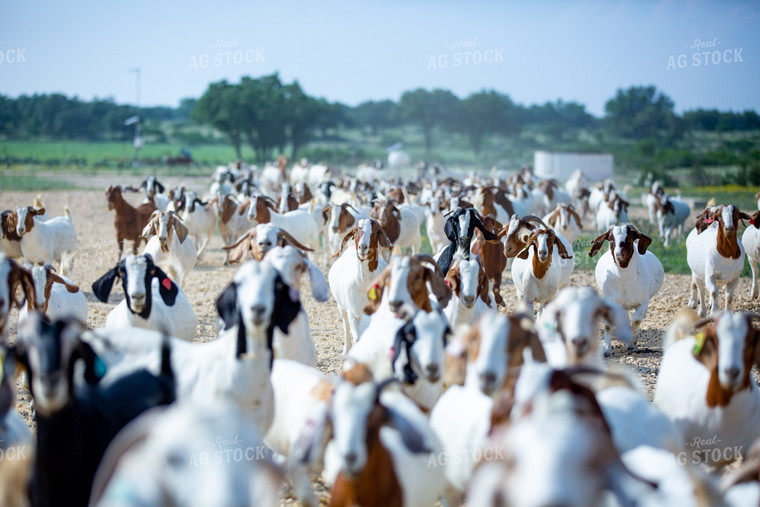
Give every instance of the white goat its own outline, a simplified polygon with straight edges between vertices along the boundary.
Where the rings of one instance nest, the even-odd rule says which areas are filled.
[[[35,218],[35,214],[40,212],[44,213],[45,209],[36,209],[31,207],[21,208],[16,208],[16,234],[21,238],[20,243],[22,253],[25,261],[34,264],[48,264],[53,265],[54,260],[60,260],[63,252],[74,252],[77,248],[77,236],[68,206],[64,206],[64,216],[54,218],[44,221]]]
[[[760,212],[756,211],[751,215],[750,224],[745,230],[742,236],[741,241],[744,247],[751,270],[752,274],[752,283],[750,295],[755,300],[758,296],[758,290],[757,275],[758,263],[760,260],[760,229]]]
[[[325,475],[332,488],[331,504],[335,506],[367,505],[376,502],[380,505],[415,506],[432,505],[445,489],[444,467],[430,466],[430,462],[442,451],[441,442],[431,428],[427,418],[408,398],[396,391],[382,390],[383,386],[368,382],[356,386],[345,380],[336,387],[330,411],[333,435],[325,453]]]
[[[336,302],[344,326],[344,355],[359,338],[358,324],[364,308],[369,302],[368,290],[374,279],[385,270],[387,263],[380,257],[380,248],[388,248],[392,246],[385,233],[376,221],[369,219],[362,219],[357,222],[354,227],[343,239],[339,253],[352,238],[355,245],[345,250],[330,268],[328,275],[330,290]]]
[[[180,215],[184,224],[188,230],[188,234],[192,239],[194,244],[198,250],[197,254],[199,261],[213,234],[216,223],[215,211],[213,202],[205,203],[199,200],[195,192],[187,191],[183,194],[183,202]]]
[[[114,283],[117,278],[121,279],[125,297],[106,317],[105,328],[136,327],[163,332],[184,340],[191,341],[195,338],[197,318],[193,309],[183,292],[163,271],[154,264],[152,258],[148,255],[136,256],[131,253],[92,285],[94,295],[102,302],[107,302]]]
[[[568,242],[572,244],[580,235],[582,227],[582,222],[581,217],[572,204],[558,204],[554,210],[543,218],[543,221],[551,227],[557,232],[561,233]]]
[[[563,242],[552,230],[542,229],[536,229],[531,233],[524,250],[517,255],[512,264],[511,272],[518,299],[524,301],[532,315],[534,303],[540,303],[539,313],[545,304],[551,301],[562,286],[563,272],[563,267],[568,265],[573,266],[573,252],[568,250]]]
[[[734,204],[706,209],[697,219],[697,225],[689,234],[686,240],[687,262],[692,272],[691,295],[688,305],[692,308],[698,308],[698,313],[704,317],[708,308],[705,302],[705,296],[709,294],[709,311],[713,312],[719,309],[719,285],[726,285],[725,309],[730,312],[735,290],[739,282],[739,277],[744,265],[745,252],[742,243],[737,239],[739,220],[750,220],[750,216],[742,212]]]
[[[617,303],[627,310],[634,310],[632,319],[633,341],[629,348],[634,348],[638,339],[639,329],[648,309],[649,300],[659,291],[664,281],[664,269],[658,258],[647,249],[651,243],[651,239],[637,230],[632,224],[622,226],[612,226],[606,232],[595,239],[588,254],[592,258],[601,248],[606,240],[610,243],[610,249],[601,256],[595,268],[595,278],[604,298]],[[607,358],[612,353],[609,326],[605,326],[603,353]]]
[[[599,347],[599,322],[602,318],[610,326],[615,327],[616,336],[622,343],[631,344],[633,341],[627,312],[619,305],[606,299],[601,298],[592,287],[566,288],[561,290],[555,299],[547,305],[537,321],[536,328],[550,365],[556,368],[571,366],[586,365],[602,368],[603,362]]]
[[[676,229],[678,238],[682,235],[685,221],[690,215],[691,210],[688,204],[678,199],[671,198],[666,194],[662,194],[655,205],[656,209],[656,215],[659,226],[660,237],[664,239],[664,246],[668,248],[670,238]]]
[[[248,210],[248,220],[258,224],[270,223],[288,232],[300,243],[315,251],[319,246],[319,230],[317,222],[308,209],[300,208],[284,214],[277,213],[277,205],[271,198],[261,195],[251,197],[251,204]]]
[[[443,213],[447,210],[440,198],[434,198],[429,201],[425,207],[426,221],[426,231],[431,247],[433,253],[437,253],[447,245],[448,241],[444,233],[444,224]]]
[[[694,451],[699,452],[702,464],[720,465],[731,462],[747,451],[760,434],[760,392],[751,374],[752,366],[758,362],[758,331],[752,327],[752,316],[744,313],[731,314],[727,313],[715,313],[711,319],[697,323],[697,328],[711,320],[715,323],[704,328],[693,337],[688,337],[674,342],[667,347],[663,356],[653,401],[675,424],[688,444],[696,443]],[[686,314],[675,321],[669,334],[676,339],[697,319]]]
[[[601,232],[606,230],[613,225],[629,222],[627,211],[629,203],[615,193],[611,193],[607,203],[600,205],[595,215],[597,230]]]
[[[192,239],[188,237],[188,229],[174,211],[164,212],[156,210],[152,215],[148,223],[142,232],[142,236],[148,240],[141,254],[150,254],[155,264],[164,270],[170,278],[177,280],[179,286],[183,287],[185,278],[197,261],[197,251],[196,246]]]
[[[488,279],[478,256],[472,256],[468,261],[456,255],[445,278],[452,290],[453,294],[444,312],[451,326],[455,329],[462,325],[470,327],[492,304]]]
[[[66,316],[73,317],[82,322],[86,322],[87,314],[87,301],[85,295],[71,279],[55,274],[52,266],[28,266],[34,281],[34,287],[35,297],[33,301],[28,301],[19,311],[19,323],[27,318],[29,311],[36,310],[46,315],[51,321]]]
[[[91,504],[106,507],[123,505],[124,488],[128,488],[130,502],[142,505],[181,505],[191,507],[223,507],[235,505],[257,505],[274,507],[279,504],[279,493],[283,479],[282,474],[272,461],[262,441],[261,433],[250,422],[250,418],[233,404],[212,398],[199,403],[176,403],[169,407],[148,412],[123,429],[112,442],[102,460],[94,480]]]

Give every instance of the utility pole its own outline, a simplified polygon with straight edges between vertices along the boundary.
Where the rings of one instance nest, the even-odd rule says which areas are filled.
[[[129,71],[136,73],[136,98],[137,96],[136,107],[137,110],[135,118],[135,136],[134,140],[135,154],[134,167],[140,167],[139,152],[143,144],[143,140],[140,136],[140,84],[141,71],[140,67],[132,69]]]

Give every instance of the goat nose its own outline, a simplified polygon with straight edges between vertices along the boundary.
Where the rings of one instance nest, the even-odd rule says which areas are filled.
[[[344,458],[345,462],[348,467],[353,467],[356,463],[358,459],[356,453],[351,452],[344,454]]]
[[[487,385],[491,385],[495,383],[496,379],[496,374],[490,371],[488,372],[481,373],[480,377],[482,382]]]
[[[145,294],[143,293],[135,293],[137,294],[133,294],[132,297],[133,301],[135,301],[139,302],[145,299]]]
[[[332,231],[335,233],[339,232],[339,228],[337,227],[332,227]]]
[[[389,301],[389,306],[391,310],[396,311],[401,307],[402,303],[401,301],[397,300],[392,300],[394,301]]]
[[[438,365],[436,364],[431,364],[426,367],[426,372],[428,377],[432,380],[436,380],[439,378],[440,374],[440,369]]]
[[[739,374],[739,368],[737,367],[731,367],[729,368],[725,368],[724,371],[729,380],[734,381],[738,380]]]
[[[262,305],[255,305],[251,307],[251,311],[257,316],[261,316],[264,312],[266,308]]]
[[[583,349],[587,346],[588,342],[587,338],[583,337],[576,337],[571,340],[572,345],[577,349]]]
[[[466,303],[473,303],[475,300],[475,296],[470,295],[467,295],[463,296],[463,301]]]

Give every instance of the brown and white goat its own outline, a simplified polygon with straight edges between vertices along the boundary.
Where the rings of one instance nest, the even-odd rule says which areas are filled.
[[[502,276],[507,264],[507,260],[504,250],[504,246],[499,242],[488,242],[480,231],[476,231],[476,242],[472,245],[471,250],[472,254],[480,256],[486,276],[492,284],[493,298],[497,305],[502,306],[506,305],[500,293],[500,287],[502,280]],[[495,234],[499,235],[503,228],[502,224],[497,221],[492,215],[487,215],[482,220],[483,226],[489,231]]]
[[[285,230],[271,224],[260,224],[255,227],[248,230],[238,241],[233,244],[223,247],[223,249],[229,252],[227,262],[231,264],[241,262],[247,258],[249,251],[257,261],[261,261],[269,250],[277,246],[285,246],[289,244],[303,251],[308,252],[314,251],[313,250],[301,244]]]
[[[136,255],[139,245],[144,239],[142,236],[142,231],[147,224],[153,212],[157,210],[157,207],[151,203],[144,203],[134,207],[127,202],[123,197],[123,187],[117,186],[109,186],[105,193],[108,209],[115,211],[114,225],[116,232],[116,237],[119,250],[117,258],[117,261],[121,259],[124,247],[124,240],[128,240],[133,241],[133,246],[132,253]]]
[[[11,308],[14,304],[20,309],[23,305],[16,297],[17,287],[21,287],[26,301],[35,301],[35,284],[30,272],[23,268],[4,253],[0,251],[0,341],[5,342],[8,330],[8,319]]]
[[[572,204],[568,204],[560,203],[552,212],[545,216],[543,220],[556,231],[560,232],[570,243],[574,242],[580,234],[583,227],[581,217]]]

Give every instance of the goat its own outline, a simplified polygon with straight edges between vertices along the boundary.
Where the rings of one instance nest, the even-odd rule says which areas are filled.
[[[504,245],[500,242],[487,241],[484,235],[476,232],[476,243],[471,246],[471,253],[480,257],[486,276],[492,285],[493,300],[500,306],[506,306],[506,305],[500,293],[500,288],[502,281],[502,276],[507,264],[507,259],[504,253]],[[492,215],[488,215],[481,220],[485,228],[499,237],[500,232],[503,228],[502,224],[495,220]]]
[[[15,261],[11,259],[4,253],[0,251],[0,341],[6,343],[11,308],[15,304],[17,308],[21,309],[24,305],[16,299],[16,293],[20,286],[27,301],[35,301],[35,284],[30,272],[18,265]]]
[[[123,503],[125,487],[129,492],[130,501],[143,505],[175,505],[217,507],[239,505],[276,506],[279,502],[279,492],[283,479],[282,474],[272,461],[262,442],[260,432],[250,424],[249,418],[232,403],[211,399],[199,404],[178,404],[144,414],[128,425],[114,440],[105,454],[94,480],[90,505],[114,507]]]
[[[47,316],[51,320],[66,317],[72,317],[82,322],[86,322],[87,312],[87,301],[83,292],[74,284],[72,280],[55,274],[53,266],[47,265],[43,267],[35,266],[29,269],[34,285],[34,299],[26,301],[26,305],[19,310],[19,322],[25,320],[32,311],[36,310]]]
[[[434,198],[429,201],[425,207],[426,219],[426,228],[427,236],[431,246],[432,252],[436,253],[446,246],[446,239],[444,231],[444,226],[443,213],[447,210],[441,198]]]
[[[456,363],[463,363],[464,373],[463,385],[451,385],[433,408],[430,417],[431,426],[443,443],[445,457],[459,456],[461,459],[449,459],[444,465],[446,472],[448,505],[455,505],[466,488],[475,465],[472,455],[483,446],[490,431],[494,401],[501,393],[513,390],[525,362],[525,350],[530,349],[533,361],[545,361],[545,356],[530,319],[521,315],[508,316],[489,310],[469,329],[465,335],[448,346],[447,351]]]
[[[246,215],[250,201],[246,199],[239,204],[237,200],[230,195],[212,199],[217,208],[219,228],[225,247],[233,245],[242,234],[250,229],[251,224],[248,220]],[[230,264],[230,253],[228,249],[224,265]]]
[[[453,294],[444,312],[451,326],[456,329],[460,326],[471,326],[487,308],[491,307],[491,302],[488,279],[479,258],[475,257],[467,260],[457,256],[452,263],[446,275],[445,279]]]
[[[581,217],[572,204],[567,204],[561,203],[549,214],[544,217],[543,221],[553,228],[554,230],[559,232],[572,244],[578,237],[583,227]]]
[[[16,367],[13,349],[9,349],[4,346],[0,346],[0,456],[4,457],[0,461],[0,504],[9,507],[28,507],[27,490],[34,452],[34,440],[29,428],[14,408],[16,404],[15,396],[16,390]]]
[[[543,193],[543,211],[553,210],[559,204],[571,205],[573,201],[573,198],[570,194],[559,188],[557,181],[553,179],[546,180],[542,180],[538,185],[538,189]]]
[[[703,318],[706,314],[705,296],[709,293],[709,303],[710,313],[719,309],[718,297],[719,285],[726,285],[725,309],[730,312],[734,293],[738,284],[740,274],[744,264],[745,252],[742,244],[737,237],[739,220],[750,220],[750,216],[742,212],[734,204],[707,209],[697,217],[697,225],[686,238],[687,262],[692,272],[691,296],[688,304],[690,308],[698,308],[698,312]]]
[[[15,210],[4,210],[0,216],[0,251],[12,258],[19,258],[23,257],[20,243],[21,239],[16,232],[16,219]]]
[[[605,491],[613,493],[620,505],[635,505],[639,498],[655,491],[657,486],[636,476],[624,465],[614,444],[609,425],[592,391],[568,378],[562,371],[554,371],[551,380],[551,390],[537,397],[532,403],[532,410],[508,426],[497,430],[483,450],[482,456],[502,456],[482,463],[473,476],[467,501],[472,505],[490,505],[498,502],[529,507],[553,505],[583,506],[600,505]],[[530,484],[541,487],[525,487]]]
[[[404,249],[408,247],[412,248],[412,254],[419,252],[421,243],[420,226],[423,219],[407,204],[397,207],[394,200],[389,200],[384,203],[377,203],[370,216],[376,219],[385,231],[390,241],[393,245],[393,252],[399,254]]]
[[[292,187],[290,183],[284,182],[281,186],[279,209],[279,214],[284,214],[290,211],[293,211],[299,207],[299,203],[293,191]]]
[[[33,264],[48,264],[52,265],[54,260],[60,260],[63,253],[68,252],[74,252],[77,248],[77,235],[69,209],[66,205],[63,216],[41,221],[33,217],[45,212],[44,208],[39,209],[31,207],[17,208],[15,214],[17,235],[21,238],[20,243],[22,254],[26,262]]]
[[[392,505],[403,506],[432,505],[443,491],[445,484],[443,469],[428,464],[442,449],[441,443],[425,417],[410,400],[400,393],[383,389],[386,383],[377,385],[369,381],[357,386],[345,380],[336,386],[329,414],[332,430],[332,438],[326,449],[325,464],[327,481],[333,484],[330,505],[336,507],[357,505]]]
[[[369,219],[360,219],[343,239],[340,248],[334,256],[340,255],[330,269],[328,275],[330,290],[336,302],[344,327],[344,341],[343,354],[347,352],[351,345],[357,341],[359,336],[358,327],[363,308],[370,303],[368,289],[378,273],[383,273],[387,264],[380,256],[380,248],[391,248],[392,245],[385,232],[376,221]],[[347,243],[354,239],[354,247],[342,252]],[[377,288],[375,294],[377,298]]]
[[[608,201],[611,193],[615,192],[615,185],[611,179],[606,179],[601,183],[597,183],[591,190],[588,201],[589,205],[589,209],[593,214],[595,216],[602,205]]]
[[[322,215],[324,223],[328,225],[327,235],[328,243],[328,250],[330,255],[336,254],[341,245],[342,239],[354,225],[357,220],[369,218],[368,215],[358,210],[348,203],[337,204],[329,203],[322,210]]]
[[[119,250],[117,260],[121,259],[124,247],[124,240],[134,241],[133,246],[132,253],[136,255],[139,246],[143,239],[141,233],[153,213],[157,209],[155,205],[151,203],[145,203],[141,204],[136,208],[130,205],[123,197],[123,188],[119,186],[109,186],[105,193],[109,211],[114,209],[115,213],[114,225],[116,232],[116,237]]]
[[[617,303],[627,310],[635,310],[632,319],[633,341],[629,349],[633,349],[637,343],[640,325],[646,315],[649,301],[660,289],[664,281],[664,270],[662,264],[652,252],[646,251],[652,241],[649,237],[639,232],[632,224],[622,226],[612,226],[606,232],[595,239],[589,252],[589,257],[593,257],[601,248],[605,241],[609,242],[610,250],[601,256],[595,268],[595,278],[604,298]],[[609,326],[605,326],[603,353],[607,358],[611,353]]]
[[[752,284],[750,294],[753,300],[758,297],[757,270],[758,263],[760,260],[760,231],[757,230],[760,228],[760,210],[753,213],[749,221],[753,227],[747,227],[742,235],[741,242],[744,247],[751,270],[752,274]]]
[[[85,328],[80,322],[63,320],[48,324],[40,318],[29,318],[21,330],[19,340],[14,349],[16,360],[26,369],[36,410],[37,436],[36,456],[31,479],[30,491],[31,505],[87,505],[92,481],[99,463],[109,443],[125,425],[147,409],[173,402],[175,386],[168,343],[164,340],[160,348],[161,364],[160,373],[155,375],[145,370],[136,371],[105,388],[94,386],[102,374],[100,363],[92,350],[80,337]],[[85,363],[84,378],[88,386],[75,387],[74,371],[79,359]]]
[[[592,287],[567,288],[561,290],[553,301],[546,306],[537,322],[536,327],[549,363],[552,367],[559,368],[587,365],[603,368],[603,364],[599,348],[599,322],[602,318],[609,326],[615,327],[616,335],[620,341],[627,344],[632,343],[633,339],[627,312],[618,304],[607,299],[601,298]]]
[[[249,221],[259,224],[270,223],[287,231],[301,244],[314,250],[319,246],[319,230],[316,222],[308,210],[300,208],[284,214],[277,213],[276,203],[269,197],[259,195],[251,198],[251,204],[249,208],[247,216]]]
[[[719,465],[732,461],[748,450],[757,437],[760,420],[760,392],[751,375],[752,366],[758,363],[758,332],[752,325],[752,315],[744,313],[715,313],[709,318],[696,323],[695,328],[703,328],[695,335],[678,340],[696,319],[692,312],[675,319],[668,334],[677,341],[666,343],[653,401],[677,426],[685,442],[699,441],[698,452],[703,463]],[[730,456],[725,454],[725,449],[731,450]]]
[[[658,226],[659,222],[659,219],[657,214],[658,204],[665,193],[664,189],[660,185],[656,180],[649,188],[647,194],[643,194],[643,204],[647,207],[649,220],[651,226]]]
[[[565,260],[573,259],[573,253],[568,251],[564,244],[551,229],[536,229],[530,234],[524,250],[518,254],[512,265],[511,272],[518,300],[524,300],[532,315],[533,305],[536,301],[540,304],[539,313],[545,304],[551,301],[563,285],[564,271],[563,266],[573,266],[572,262],[566,264]]]
[[[460,208],[447,218],[444,228],[444,233],[450,243],[441,251],[436,254],[435,258],[440,268],[442,273],[447,273],[455,254],[459,254],[463,259],[469,259],[470,255],[472,239],[476,228],[481,231],[485,240],[494,242],[499,240],[497,235],[485,228],[480,216],[474,208]]]
[[[597,228],[599,232],[605,231],[614,225],[629,222],[628,218],[627,209],[630,203],[615,193],[611,193],[605,205],[600,205],[595,215]]]
[[[155,265],[150,255],[135,256],[130,254],[92,284],[92,288],[94,296],[103,303],[107,302],[116,278],[121,279],[125,297],[106,317],[105,328],[136,327],[160,331],[184,340],[191,341],[195,338],[197,318],[193,309],[181,289],[159,268]]]
[[[450,330],[448,321],[442,312],[418,310],[408,321],[398,320],[391,324],[380,327],[370,328],[362,334],[360,340],[345,356],[344,371],[348,371],[357,364],[362,364],[371,374],[373,378],[386,378],[393,376],[401,382],[402,391],[426,413],[430,411],[443,392],[444,350]]]
[[[155,205],[159,211],[166,212],[170,201],[168,196],[164,194],[165,188],[154,176],[150,175],[143,180],[138,190],[145,190],[145,198],[144,203],[151,203]]]
[[[472,203],[475,208],[481,215],[485,216],[490,214],[494,216],[496,220],[503,223],[510,218],[515,212],[513,204],[505,191],[498,187],[481,187],[478,193],[473,200]]]
[[[184,224],[188,228],[188,233],[197,249],[197,258],[200,260],[212,237],[216,223],[214,204],[218,202],[213,200],[206,203],[198,199],[195,192],[188,191],[183,193],[177,209]]]
[[[236,242],[222,248],[228,251],[228,256],[227,263],[232,264],[241,262],[247,258],[249,251],[257,261],[261,261],[269,250],[277,246],[282,246],[291,245],[305,252],[312,252],[313,250],[301,244],[292,236],[286,231],[270,223],[260,224],[250,229]]]
[[[164,212],[156,210],[141,234],[148,241],[142,253],[151,255],[155,264],[167,272],[171,279],[177,280],[179,287],[183,286],[185,278],[197,261],[197,249],[192,239],[188,238],[188,229],[175,211]]]
[[[660,237],[664,239],[664,246],[668,248],[670,238],[676,229],[678,238],[682,235],[685,220],[689,217],[691,211],[689,205],[679,199],[672,199],[666,194],[662,194],[657,200],[655,204],[656,216],[659,226]]]

